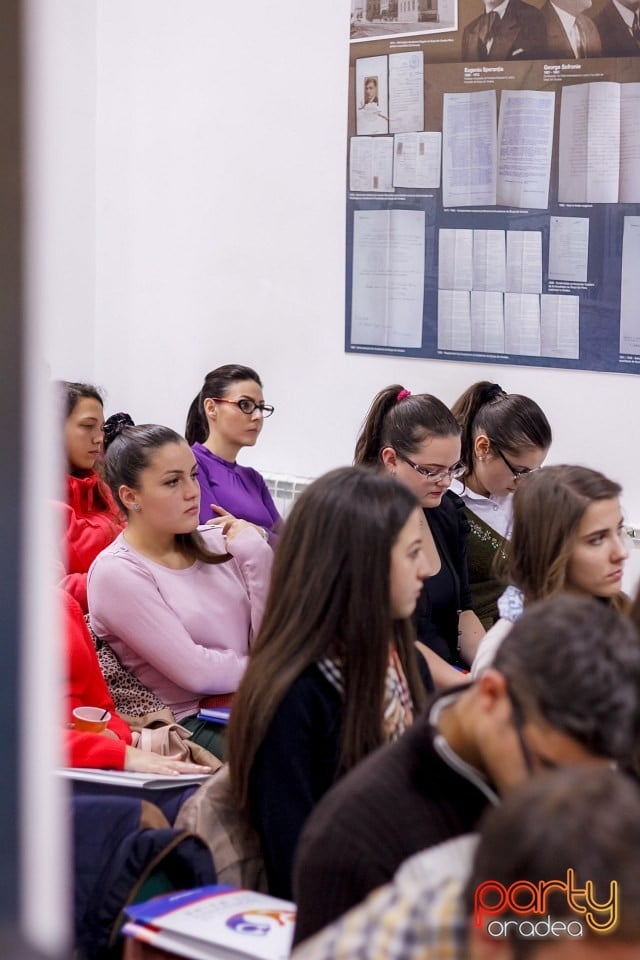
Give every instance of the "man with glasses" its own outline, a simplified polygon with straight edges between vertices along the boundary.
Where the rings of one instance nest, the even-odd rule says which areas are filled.
[[[316,808],[301,836],[294,869],[294,898],[298,906],[297,942],[305,939],[364,899],[372,889],[389,882],[402,862],[419,851],[473,830],[485,808],[499,803],[499,796],[539,771],[561,765],[629,765],[640,728],[640,645],[633,625],[609,606],[587,598],[561,595],[529,608],[501,645],[494,664],[471,685],[439,696],[398,743],[376,752],[340,781]]]

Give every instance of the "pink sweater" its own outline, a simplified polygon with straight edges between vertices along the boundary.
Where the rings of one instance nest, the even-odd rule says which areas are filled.
[[[272,550],[256,530],[249,528],[237,535],[228,548],[234,559],[222,564],[212,565],[197,561],[187,569],[175,570],[159,565],[130,547],[122,534],[96,558],[89,571],[88,582],[89,607],[93,629],[98,636],[107,640],[123,664],[172,709],[178,720],[197,713],[199,700],[210,694],[233,692],[237,689],[247,664],[249,647],[259,628],[267,594],[272,558]],[[227,547],[218,528],[209,528],[201,532],[208,548],[213,552],[224,553]]]

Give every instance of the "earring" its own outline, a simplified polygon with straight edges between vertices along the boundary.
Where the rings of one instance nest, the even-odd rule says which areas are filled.
[[[481,455],[476,458],[480,461],[483,461],[487,458],[483,455]]]
[[[140,506],[138,503],[134,503],[133,506],[133,510],[137,512],[138,511],[140,510]]]

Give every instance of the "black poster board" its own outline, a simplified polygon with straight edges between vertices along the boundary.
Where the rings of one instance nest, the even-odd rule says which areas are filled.
[[[613,30],[614,0],[596,0],[600,6],[585,10],[588,0],[561,0],[585,11],[574,16],[564,12],[558,23],[575,25],[563,54],[558,34],[555,7],[512,0],[500,5],[506,23],[508,11],[525,14],[526,26],[484,45],[477,39],[488,21],[478,0],[447,1],[401,0],[397,3],[352,1],[347,169],[346,351],[354,352],[629,373],[640,373],[640,48],[633,39],[631,25],[622,24],[627,36]]]

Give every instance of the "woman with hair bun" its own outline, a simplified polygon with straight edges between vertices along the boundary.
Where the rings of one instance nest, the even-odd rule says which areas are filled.
[[[464,466],[460,458],[460,428],[448,408],[437,398],[428,394],[413,394],[396,383],[379,392],[370,407],[356,445],[355,463],[377,467],[395,477],[416,495],[422,507],[422,524],[425,554],[433,572],[425,583],[417,605],[415,617],[416,631],[436,686],[440,688],[460,684],[461,676],[456,667],[466,668],[471,664],[479,641],[484,631],[473,610],[469,591],[466,548],[468,526],[462,501],[448,489],[453,479],[462,475]]]
[[[474,610],[485,628],[489,629],[498,617],[497,601],[504,588],[495,574],[496,555],[504,557],[504,544],[510,537],[513,494],[521,478],[541,467],[552,441],[551,427],[543,411],[534,400],[520,394],[508,394],[496,383],[481,381],[468,388],[452,406],[452,412],[461,428],[462,457],[466,471],[451,487],[463,499],[470,526],[468,545],[469,580]]]
[[[104,463],[106,480],[129,521],[123,533],[96,558],[89,572],[88,587],[91,622],[95,634],[107,642],[123,665],[161,700],[202,746],[219,756],[224,751],[219,728],[196,718],[203,699],[211,705],[229,705],[244,673],[251,644],[259,627],[266,597],[273,553],[252,524],[231,517],[223,525],[197,530],[200,498],[196,459],[185,440],[168,427],[148,424],[125,427],[109,446]]]
[[[69,592],[79,604],[84,614],[88,611],[86,590],[87,573],[92,562],[99,553],[115,539],[125,525],[124,516],[119,510],[107,486],[96,471],[96,464],[102,454],[104,417],[102,396],[95,386],[79,382],[59,381],[57,387],[64,415],[64,444],[66,467],[66,502],[54,501],[61,512],[64,531],[61,587]]]
[[[245,366],[231,364],[216,368],[206,375],[203,387],[191,403],[185,429],[186,440],[191,445],[199,467],[198,477],[201,488],[200,522],[225,522],[229,515],[243,519],[252,524],[268,542],[275,543],[281,518],[260,472],[235,462],[242,447],[254,446],[262,430],[264,420],[273,414],[274,407],[264,402],[261,380],[255,371]]]

